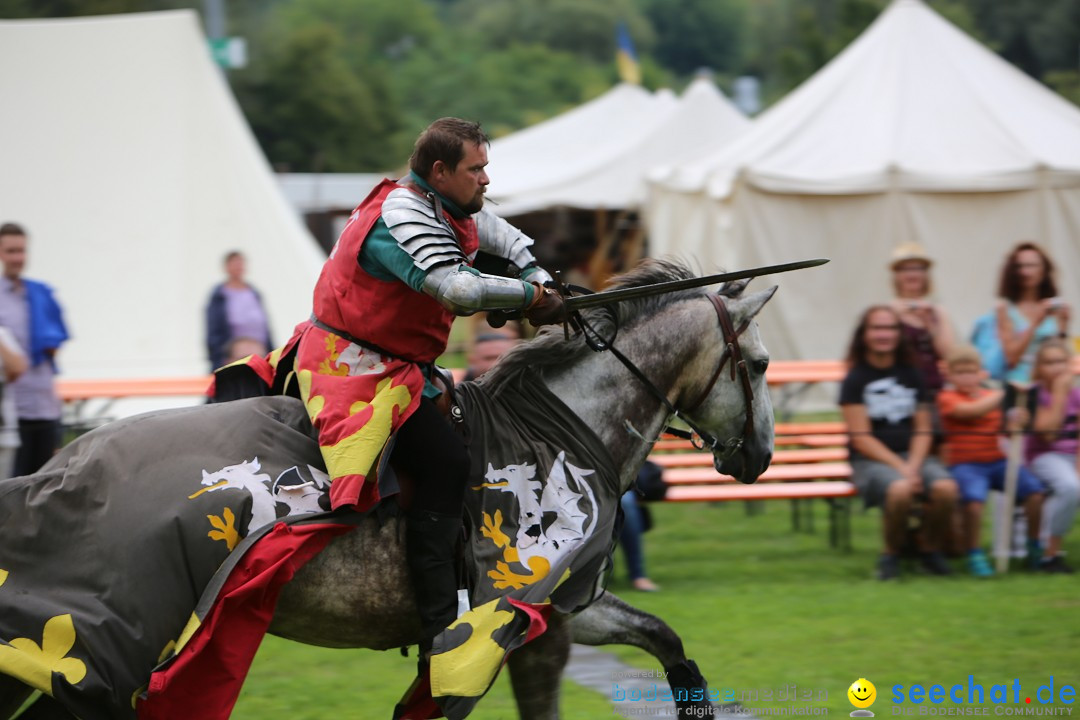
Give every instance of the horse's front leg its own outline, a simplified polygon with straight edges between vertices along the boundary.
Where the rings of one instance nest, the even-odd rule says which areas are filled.
[[[559,716],[559,697],[561,676],[569,657],[571,639],[568,620],[565,616],[553,613],[550,617],[547,631],[531,642],[512,653],[508,663],[512,688],[518,708],[519,715],[522,720],[557,720]]]
[[[681,718],[713,717],[714,707],[708,698],[707,684],[694,662],[686,657],[681,639],[668,625],[655,616],[633,607],[610,593],[605,593],[602,597],[574,617],[569,624],[573,642],[586,645],[623,644],[639,647],[657,658],[663,667]]]

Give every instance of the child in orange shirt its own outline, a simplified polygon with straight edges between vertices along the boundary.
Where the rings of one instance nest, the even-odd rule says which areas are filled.
[[[1003,490],[1007,463],[999,443],[999,435],[1002,425],[1002,391],[981,386],[988,374],[983,370],[978,350],[969,345],[959,345],[947,355],[947,379],[950,385],[939,393],[937,401],[945,435],[943,460],[959,487],[964,508],[964,522],[969,551],[967,562],[969,571],[977,577],[993,576],[993,570],[981,547],[979,538],[983,508],[989,489]],[[1042,484],[1025,467],[1020,466],[1015,500],[1024,505],[1028,526],[1028,561],[1035,568],[1042,555],[1038,540],[1043,496]]]

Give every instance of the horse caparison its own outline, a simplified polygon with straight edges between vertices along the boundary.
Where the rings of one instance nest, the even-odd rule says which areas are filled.
[[[753,319],[777,288],[743,296],[744,281],[725,286],[719,293],[735,327],[748,326],[736,339],[743,368],[734,383],[724,374],[706,390],[725,351],[724,335],[707,291],[699,289],[622,302],[613,311],[587,310],[587,320],[607,337],[616,337],[616,346],[680,411],[697,404],[687,416],[719,440],[742,437],[738,452],[727,453],[717,446],[713,459],[717,470],[748,484],[769,466],[773,444],[773,415],[764,375],[769,360]],[[406,571],[401,521],[369,518],[354,531],[338,537],[306,564],[281,592],[270,633],[316,646],[390,649],[416,644],[420,631]],[[616,462],[623,490],[630,488],[637,471],[670,418],[670,411],[608,353],[591,351],[580,336],[564,337],[561,328],[546,328],[535,339],[512,350],[483,381],[496,387],[526,366],[600,437]],[[573,641],[588,645],[627,644],[639,647],[658,658],[674,690],[706,687],[704,679],[686,655],[678,635],[662,621],[607,594],[575,616],[553,615],[547,632],[511,654],[508,665],[521,719],[550,720],[558,717],[559,681]],[[614,287],[630,287],[693,276],[677,263],[650,260],[615,281]],[[29,688],[0,675],[0,718],[8,718],[29,695]],[[712,716],[712,707],[707,700],[678,702],[680,718]],[[38,717],[63,717],[55,701],[43,696]]]

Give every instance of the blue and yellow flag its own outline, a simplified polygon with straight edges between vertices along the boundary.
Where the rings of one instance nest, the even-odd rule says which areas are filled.
[[[625,23],[619,22],[617,29],[617,42],[616,61],[619,75],[622,82],[641,85],[641,73],[636,53],[629,33]]]

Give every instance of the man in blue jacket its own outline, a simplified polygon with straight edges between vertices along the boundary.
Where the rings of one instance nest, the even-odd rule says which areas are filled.
[[[3,389],[15,395],[19,425],[21,445],[17,453],[14,470],[16,477],[34,473],[51,458],[61,443],[61,402],[55,390],[55,352],[68,337],[61,309],[48,285],[21,277],[27,259],[27,235],[22,227],[14,223],[0,224],[0,261],[3,265],[3,276],[0,280],[0,324],[11,331],[29,358],[30,368],[16,381]]]

